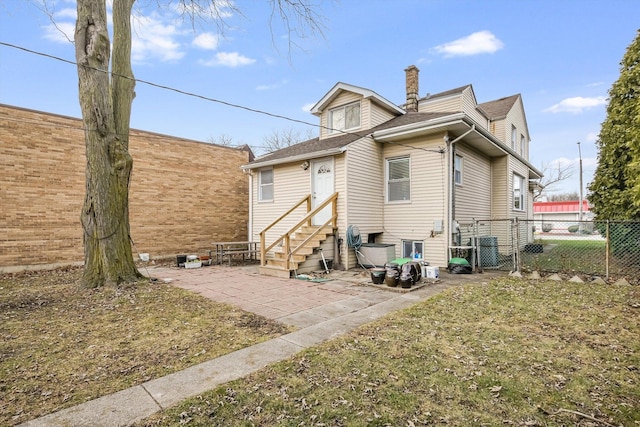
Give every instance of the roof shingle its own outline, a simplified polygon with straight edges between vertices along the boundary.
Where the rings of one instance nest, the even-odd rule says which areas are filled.
[[[432,112],[428,113],[410,112],[396,117],[373,128],[364,131],[349,133],[323,139],[315,138],[295,144],[265,155],[248,164],[269,162],[308,154],[316,153],[328,150],[347,146],[351,143],[376,131],[398,127],[414,123],[425,122],[434,119],[452,114],[448,112],[440,113]]]
[[[496,119],[504,117],[511,109],[520,95],[516,94],[511,96],[501,98],[497,100],[491,101],[484,103],[478,105],[478,108],[486,114],[489,119]]]

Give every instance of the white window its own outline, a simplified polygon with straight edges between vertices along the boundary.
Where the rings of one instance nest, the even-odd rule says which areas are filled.
[[[410,160],[409,156],[391,159],[387,159],[386,165],[387,187],[387,201],[391,202],[396,201],[410,201]]]
[[[421,259],[424,258],[423,246],[423,241],[411,240],[402,240],[402,258],[417,258]]]
[[[461,185],[463,181],[462,179],[463,167],[463,160],[462,156],[457,155],[455,156],[454,165],[454,180],[455,184]]]
[[[515,126],[513,125],[512,124],[511,135],[511,147],[515,152],[517,148],[517,131]]]
[[[521,135],[520,138],[520,155],[526,158],[526,141],[524,135]]]
[[[350,104],[336,108],[329,111],[329,132],[332,133],[356,128],[360,127],[360,102]]]
[[[272,201],[274,193],[273,176],[273,169],[264,169],[260,170],[259,177],[259,201]]]
[[[524,187],[524,179],[521,175],[513,174],[513,210],[524,211],[525,194]]]

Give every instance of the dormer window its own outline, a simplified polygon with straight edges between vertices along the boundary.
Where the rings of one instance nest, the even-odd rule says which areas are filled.
[[[329,129],[329,133],[334,133],[351,129],[360,128],[360,103],[356,102],[333,109],[329,110],[329,120],[328,125]]]

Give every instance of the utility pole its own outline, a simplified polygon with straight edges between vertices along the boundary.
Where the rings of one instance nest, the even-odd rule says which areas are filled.
[[[583,209],[583,175],[582,162],[580,142],[577,142],[579,153],[579,183],[580,187],[579,192],[579,199],[580,197],[579,204],[579,229],[580,235],[582,231]]]

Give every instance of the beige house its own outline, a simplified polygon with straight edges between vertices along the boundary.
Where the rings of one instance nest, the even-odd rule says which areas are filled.
[[[261,242],[263,273],[285,275],[320,269],[322,257],[333,260],[333,268],[352,268],[364,262],[353,249],[362,243],[361,251],[366,251],[365,260],[376,258],[370,265],[379,265],[397,257],[416,257],[445,268],[454,248],[464,243],[459,240],[459,225],[477,219],[532,218],[532,195],[530,183],[542,176],[529,162],[529,134],[521,95],[515,95],[478,105],[471,85],[419,98],[418,69],[411,65],[406,71],[406,104],[399,107],[371,90],[339,82],[310,110],[320,120],[320,136],[260,157],[241,167],[250,175],[249,238]]]

